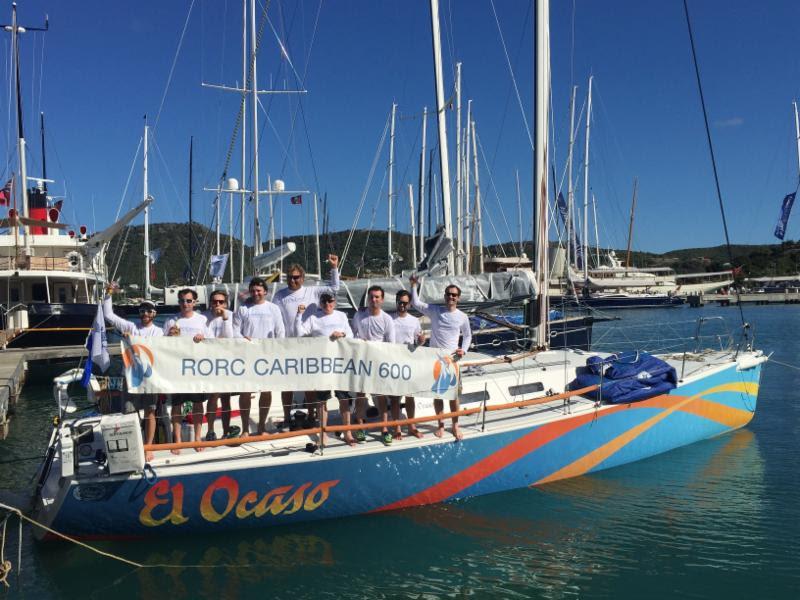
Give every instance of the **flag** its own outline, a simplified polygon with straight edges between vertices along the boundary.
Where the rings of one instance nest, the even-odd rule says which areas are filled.
[[[161,249],[156,249],[149,251],[149,259],[151,264],[155,264],[159,261],[161,254]]]
[[[290,199],[290,203],[293,205],[301,205],[302,203],[302,195],[298,195],[296,196],[292,196]]]
[[[228,254],[223,254],[221,255],[212,255],[209,264],[209,275],[214,278],[221,280],[224,275],[228,260]]]
[[[6,183],[2,189],[0,189],[0,205],[10,205],[13,177],[6,182]]]
[[[573,254],[575,257],[575,264],[578,269],[583,269],[583,249],[580,243],[579,237],[571,217],[569,213],[567,204],[561,192],[559,192],[557,199],[557,205],[559,214],[564,225],[566,228],[568,221],[572,224],[570,229],[571,233],[571,239],[569,242],[573,250]]]
[[[102,304],[98,303],[97,311],[91,332],[88,337],[86,346],[89,351],[89,355],[86,361],[82,381],[83,387],[88,387],[91,375],[93,365],[97,364],[104,373],[110,365],[110,360],[108,352],[105,323],[102,307]]]
[[[783,200],[779,217],[774,233],[775,237],[783,241],[790,213],[795,199],[796,192],[785,196]]]

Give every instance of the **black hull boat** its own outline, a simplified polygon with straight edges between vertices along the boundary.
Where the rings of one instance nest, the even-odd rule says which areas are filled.
[[[667,294],[594,294],[587,297],[563,296],[551,298],[551,305],[555,307],[576,308],[613,309],[652,308],[673,308],[681,306],[686,302],[685,298]]]
[[[28,327],[15,331],[5,347],[12,348],[50,347],[81,345],[85,344],[94,319],[97,313],[97,304],[75,303],[56,304],[50,303],[32,303],[27,306],[28,320]],[[3,328],[6,329],[6,318],[3,314]]]

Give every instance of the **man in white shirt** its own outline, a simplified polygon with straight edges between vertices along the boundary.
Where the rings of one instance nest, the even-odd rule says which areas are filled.
[[[253,278],[249,284],[250,301],[246,304],[242,304],[235,313],[233,318],[234,329],[238,331],[241,336],[248,340],[257,339],[280,338],[286,337],[283,317],[278,307],[273,303],[267,300],[267,284],[262,278]],[[266,422],[272,400],[271,391],[262,391],[259,396],[259,415],[256,435],[265,434]],[[242,435],[249,436],[249,417],[253,392],[242,392],[239,396],[239,402],[242,420]]]
[[[328,261],[331,266],[329,286],[318,286],[304,287],[305,271],[301,265],[293,264],[286,270],[286,279],[287,287],[276,292],[271,301],[280,309],[285,327],[286,337],[296,337],[300,335],[296,330],[296,318],[299,306],[305,307],[301,317],[302,322],[318,313],[318,303],[322,294],[330,294],[335,298],[339,288],[338,255],[329,254]],[[284,423],[288,425],[290,417],[293,396],[293,392],[281,392],[284,414]],[[313,416],[316,395],[312,393],[306,393],[306,403],[309,407],[309,416]]]
[[[210,296],[210,309],[204,314],[208,320],[206,327],[205,338],[231,338],[238,337],[233,325],[233,313],[227,309],[228,295],[224,290],[215,290]],[[231,418],[231,393],[214,393],[209,395],[206,410],[206,417],[208,426],[205,441],[217,440],[214,428],[218,403],[221,404],[221,416],[224,437],[233,437],[238,433],[239,427],[231,428],[230,422]],[[245,422],[244,411],[242,411],[243,426]],[[195,341],[199,341],[200,336],[195,336]]]
[[[468,316],[456,307],[461,294],[460,288],[455,285],[450,285],[445,288],[444,299],[444,306],[430,305],[421,301],[418,297],[417,288],[418,279],[415,274],[410,277],[411,287],[411,306],[430,318],[431,325],[430,348],[440,348],[454,354],[456,360],[462,357],[469,348],[472,336]],[[458,418],[453,416],[453,434],[457,441],[463,438],[458,425]],[[435,398],[434,405],[437,414],[441,414],[443,410],[443,401]],[[455,399],[450,401],[451,412],[457,412],[459,408],[459,400]],[[439,420],[436,436],[441,437],[444,431],[444,423]]]
[[[353,328],[357,338],[368,341],[379,341],[395,343],[395,331],[393,319],[382,310],[384,299],[384,291],[380,286],[374,285],[367,290],[367,298],[368,306],[357,311],[353,319]],[[356,399],[356,415],[358,423],[364,423],[366,415],[366,396],[363,392],[359,392]],[[388,422],[387,399],[384,395],[374,395],[374,401],[379,411],[382,423]],[[385,445],[391,444],[393,437],[384,426],[381,435],[381,439]],[[356,439],[361,442],[365,436],[364,431],[356,431]]]
[[[156,337],[163,336],[163,330],[153,323],[156,313],[156,308],[154,303],[148,300],[141,301],[139,308],[139,324],[126,320],[114,314],[111,295],[114,289],[114,285],[109,285],[106,289],[106,293],[103,303],[103,313],[106,320],[123,336]],[[154,443],[156,428],[156,416],[157,394],[138,394],[134,395],[136,409],[144,411],[145,431],[145,444],[150,445]],[[153,452],[147,451],[145,459],[149,462],[154,458]]]
[[[196,341],[202,340],[205,336],[208,319],[203,314],[193,312],[198,295],[194,290],[187,288],[178,291],[179,316],[167,320],[164,326],[164,335],[172,336],[190,337]],[[200,440],[201,436],[204,398],[202,394],[184,394],[172,394],[172,410],[173,438],[176,443],[181,443],[182,404],[187,401],[192,402],[192,416],[195,440]],[[180,450],[174,449],[170,451],[175,454],[180,454]],[[204,448],[196,448],[197,452]]]
[[[327,293],[322,293],[319,298],[320,314],[312,315],[304,320],[303,316],[307,308],[302,304],[298,306],[295,321],[295,330],[299,336],[327,337],[333,340],[353,337],[353,332],[350,327],[347,317],[343,312],[335,310],[336,302],[334,295]],[[339,406],[343,425],[350,425],[350,393],[336,390],[335,394],[339,400]],[[316,398],[324,407],[330,395],[330,391],[316,392]],[[347,444],[352,446],[356,441],[350,431],[344,431],[344,439]],[[323,420],[327,412],[323,410]]]
[[[395,342],[412,345],[424,345],[425,337],[422,331],[419,319],[408,312],[410,301],[410,293],[406,290],[401,290],[396,293],[396,302],[397,310],[393,317],[395,332]],[[415,416],[415,401],[413,396],[405,396],[405,405],[407,418],[412,420]],[[392,420],[400,420],[400,396],[391,396]],[[419,438],[424,436],[414,424],[409,424],[408,429],[409,435]],[[394,433],[394,438],[401,439],[401,431],[399,426]]]

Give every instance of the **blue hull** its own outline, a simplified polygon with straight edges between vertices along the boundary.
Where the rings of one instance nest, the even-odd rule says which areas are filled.
[[[570,415],[543,424],[500,432],[471,433],[462,443],[438,442],[422,446],[394,447],[366,453],[330,453],[324,456],[299,455],[292,464],[270,465],[269,458],[249,459],[254,465],[236,470],[221,462],[214,472],[155,477],[150,483],[137,476],[118,481],[99,479],[70,487],[51,526],[58,531],[85,538],[133,537],[219,531],[276,525],[384,511],[453,500],[556,481],[632,462],[745,426],[755,413],[761,365],[740,372],[733,366],[649,400]]]

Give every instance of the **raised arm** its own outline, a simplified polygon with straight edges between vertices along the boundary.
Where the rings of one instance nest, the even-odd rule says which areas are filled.
[[[114,314],[113,310],[112,299],[110,295],[106,295],[103,302],[103,310],[104,318],[118,331],[122,334],[127,333],[133,333],[137,330],[135,324]]]
[[[428,314],[429,308],[430,308],[428,304],[420,300],[417,291],[417,282],[416,278],[413,278],[411,286],[411,304],[413,308],[424,314]]]

